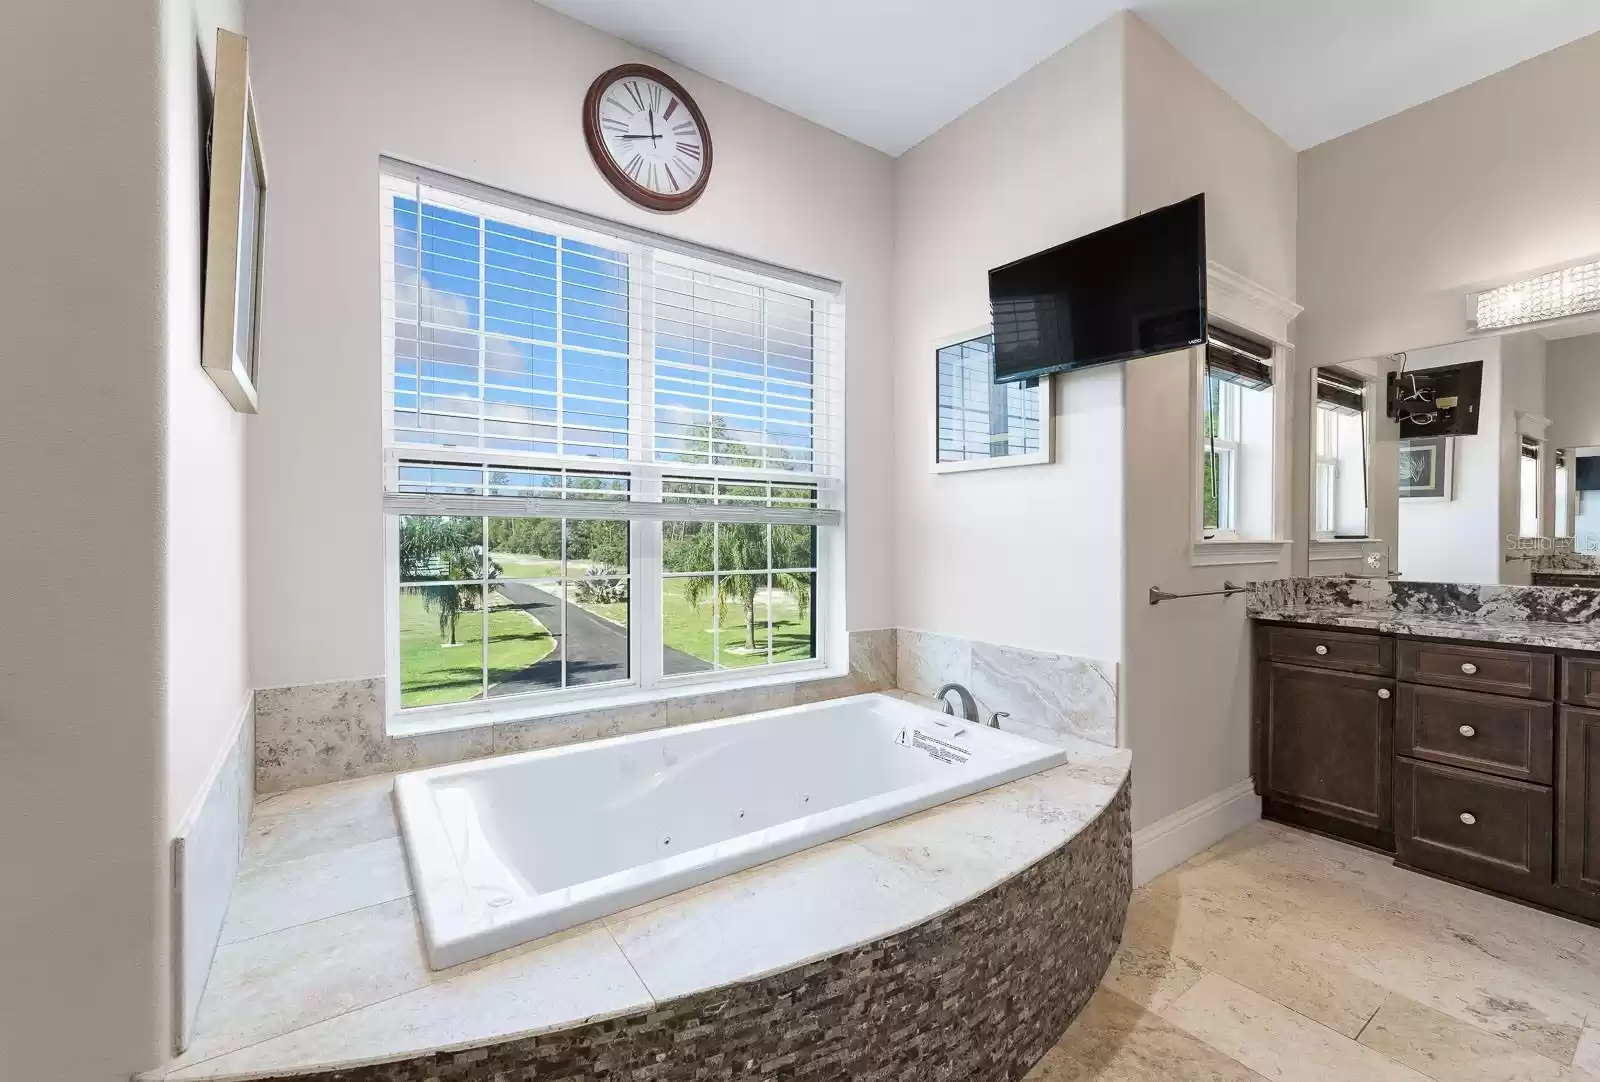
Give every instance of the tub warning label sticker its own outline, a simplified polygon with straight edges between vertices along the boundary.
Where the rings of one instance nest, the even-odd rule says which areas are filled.
[[[902,727],[894,742],[900,746],[924,753],[937,761],[959,765],[967,763],[971,756],[971,752],[956,745],[939,739],[914,727]]]

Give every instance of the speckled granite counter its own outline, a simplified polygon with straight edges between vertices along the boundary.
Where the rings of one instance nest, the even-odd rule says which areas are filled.
[[[1308,625],[1362,630],[1405,636],[1442,639],[1457,639],[1571,650],[1600,651],[1600,626],[1592,624],[1571,624],[1535,621],[1488,621],[1446,616],[1430,616],[1337,607],[1262,609],[1248,613],[1254,619]]]
[[[741,1078],[787,1064],[797,1078],[911,1077],[912,1064],[945,1064],[928,1078],[1015,1080],[1056,1040],[1099,982],[1120,934],[1130,888],[1129,753],[1079,741],[1068,765],[894,822],[456,968],[435,972],[427,967],[386,776],[296,790],[258,803],[243,866],[189,1052],[144,1080],[218,1080],[299,1077],[355,1082],[498,1079],[532,1069],[542,1079],[626,1078],[636,1066],[663,1082]]]
[[[1250,583],[1245,610],[1251,619],[1362,630],[1412,637],[1467,640],[1568,650],[1600,651],[1600,590],[1583,587],[1488,585],[1392,581],[1330,576],[1272,580]]]

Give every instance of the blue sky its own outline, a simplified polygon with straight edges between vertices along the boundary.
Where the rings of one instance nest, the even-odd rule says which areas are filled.
[[[629,261],[625,253],[489,219],[479,217],[433,204],[416,201],[395,196],[396,336],[396,409],[425,412],[477,412],[480,339],[484,354],[485,439],[490,445],[556,453],[558,351],[566,399],[567,452],[625,458],[628,427]],[[780,445],[795,459],[808,458],[812,441],[811,303],[770,292],[765,299],[766,342],[761,341],[761,298],[735,282],[722,292],[709,276],[675,267],[660,267],[656,299],[656,419],[658,451],[691,450],[680,439],[715,412],[741,443]],[[420,376],[417,370],[414,330],[419,276],[426,338]],[[459,423],[475,432],[476,419]]]

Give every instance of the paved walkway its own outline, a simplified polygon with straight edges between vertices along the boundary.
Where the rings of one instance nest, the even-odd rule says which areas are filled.
[[[491,697],[560,688],[563,651],[569,648],[567,664],[568,686],[626,680],[628,676],[628,637],[625,629],[549,592],[528,583],[499,582],[493,587],[521,610],[538,619],[557,641],[554,652],[509,678],[496,682],[490,689]],[[706,671],[712,667],[709,662],[672,648],[665,648],[663,661],[667,676]],[[563,642],[561,608],[565,610],[565,634]]]

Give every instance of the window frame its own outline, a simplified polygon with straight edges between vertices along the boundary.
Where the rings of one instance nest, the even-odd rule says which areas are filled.
[[[1242,387],[1203,372],[1200,421],[1201,445],[1201,541],[1238,541],[1238,474],[1241,445],[1239,433]],[[1206,456],[1216,454],[1218,526],[1208,535],[1204,518]],[[1208,434],[1207,419],[1211,385],[1214,381],[1218,389],[1217,418],[1217,435],[1213,437]]]
[[[663,478],[713,479],[817,488],[819,506],[844,511],[847,479],[844,461],[844,295],[842,286],[618,224],[614,233],[600,229],[610,224],[581,214],[383,158],[379,182],[383,492],[397,491],[401,463],[416,461],[627,474],[633,503],[661,503]],[[394,204],[386,183],[401,178],[481,204],[486,214],[499,206],[548,220],[562,236],[627,251],[629,256],[628,459],[395,442],[396,349],[391,329],[397,316],[392,263],[381,255]],[[652,271],[660,253],[690,268],[805,297],[813,303],[812,472],[666,461],[654,455],[655,306],[659,282]],[[816,525],[810,608],[813,629],[813,657],[674,675],[664,674],[663,549],[661,511],[629,518],[629,619],[627,680],[490,698],[487,694],[466,702],[402,707],[400,659],[400,514],[383,510],[383,583],[387,730],[393,736],[437,732],[588,710],[656,702],[715,689],[731,689],[823,679],[848,673],[848,636],[844,625],[846,527],[842,515],[837,525]],[[552,517],[508,510],[485,518]]]
[[[952,474],[1004,468],[1049,464],[1053,462],[1053,378],[1048,375],[1040,377],[1034,391],[1040,418],[1040,449],[1035,452],[1005,457],[952,461],[939,461],[941,411],[938,366],[938,353],[944,349],[993,334],[992,325],[986,324],[935,338],[930,351],[933,363],[930,472],[937,474]]]
[[[1207,346],[1191,347],[1190,412],[1191,499],[1190,562],[1192,566],[1225,566],[1278,562],[1291,543],[1287,538],[1287,471],[1284,466],[1289,426],[1288,382],[1293,350],[1282,338],[1251,326],[1251,321],[1231,319],[1211,313],[1211,323],[1262,340],[1272,346],[1272,357],[1266,361],[1272,372],[1272,386],[1259,393],[1270,393],[1271,442],[1267,452],[1273,472],[1265,496],[1271,502],[1265,517],[1271,525],[1271,537],[1241,537],[1237,527],[1239,509],[1235,503],[1233,528],[1208,533],[1205,524],[1205,489]],[[1240,444],[1218,439],[1218,451],[1229,447],[1237,464]],[[1237,474],[1236,464],[1228,472]]]

